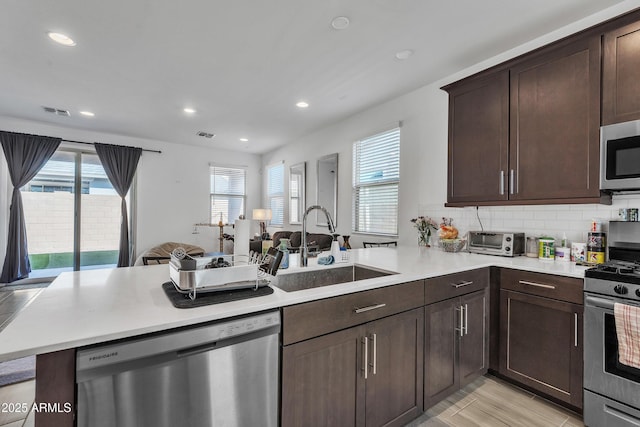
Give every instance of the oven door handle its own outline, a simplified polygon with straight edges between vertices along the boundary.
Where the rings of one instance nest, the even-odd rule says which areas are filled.
[[[614,301],[609,299],[601,298],[593,296],[585,296],[585,305],[592,306],[594,307],[612,311],[614,310]]]

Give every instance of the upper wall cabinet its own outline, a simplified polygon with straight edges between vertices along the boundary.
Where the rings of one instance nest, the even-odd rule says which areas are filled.
[[[585,203],[610,203],[610,198],[601,198],[599,187],[600,66],[601,50],[599,36],[577,37],[521,57],[484,74],[445,87],[449,94],[448,206],[523,204]]]
[[[545,52],[519,64],[511,69],[510,94],[510,126],[509,199],[516,201],[540,201],[544,203],[572,202],[576,199],[599,198],[600,59],[600,40],[596,37],[579,39],[568,45]]]
[[[632,120],[640,119],[640,78],[638,78],[638,70],[640,70],[640,21],[605,33],[603,40],[604,51],[603,62],[602,119],[602,124],[605,125]]]
[[[448,199],[450,203],[458,202],[503,201],[509,199],[505,187],[508,164],[509,126],[509,74],[506,70],[481,79],[457,85],[450,90],[449,107],[448,185]]]

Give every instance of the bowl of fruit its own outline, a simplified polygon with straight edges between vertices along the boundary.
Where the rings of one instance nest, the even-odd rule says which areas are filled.
[[[442,222],[439,227],[438,233],[439,239],[439,246],[446,252],[459,252],[465,247],[466,243],[466,239],[458,238],[459,232],[457,228],[452,225],[452,218],[442,218]]]

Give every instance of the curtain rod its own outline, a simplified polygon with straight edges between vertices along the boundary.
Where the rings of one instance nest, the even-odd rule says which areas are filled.
[[[93,145],[96,143],[78,141],[72,140],[62,139],[62,141],[66,142],[82,144],[89,145]],[[141,148],[142,151],[158,153],[162,153],[162,151],[158,150],[154,150]],[[109,145],[121,146],[123,145],[110,144]]]

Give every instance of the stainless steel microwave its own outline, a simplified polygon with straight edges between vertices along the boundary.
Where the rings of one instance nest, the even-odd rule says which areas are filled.
[[[600,141],[600,189],[610,191],[640,191],[640,120],[601,126]]]

